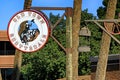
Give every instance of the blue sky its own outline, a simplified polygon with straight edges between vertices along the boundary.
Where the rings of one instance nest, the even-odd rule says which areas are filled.
[[[7,28],[8,23],[11,17],[17,12],[23,9],[24,1],[25,0],[0,0],[0,30],[6,30]],[[32,0],[32,6],[36,6],[47,7],[73,7],[73,0]],[[82,3],[82,10],[86,9],[87,8],[88,8],[88,12],[94,14],[95,16],[97,15],[96,11],[98,8],[98,7],[102,6],[102,1],[104,0],[83,0]],[[54,14],[58,14],[61,12],[55,11]],[[50,11],[46,12],[44,13],[46,14],[50,13],[48,12]],[[53,12],[52,10],[51,12]]]

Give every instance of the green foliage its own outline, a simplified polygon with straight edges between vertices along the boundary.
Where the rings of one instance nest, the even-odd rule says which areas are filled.
[[[102,35],[102,31],[97,25],[93,24],[90,24],[88,25],[91,32],[90,42],[91,52],[90,51],[91,56],[97,56],[99,54],[100,48],[100,44]]]
[[[57,43],[51,38],[50,37],[47,43],[44,48],[37,52],[28,54],[24,54],[23,56],[23,60],[22,67],[21,71],[24,75],[25,80],[56,80],[54,79],[65,77],[66,73],[66,57],[65,53]],[[86,26],[90,29],[91,33],[90,42],[91,52],[87,53],[80,53],[79,58],[79,75],[90,74],[90,60],[89,60],[91,56],[95,56],[99,54],[100,49],[100,45],[102,33],[102,31],[97,25],[90,23],[87,26],[86,23],[85,24],[84,20],[95,19],[97,18],[90,13],[89,14],[87,9],[85,9],[84,11],[83,9],[81,16],[82,14],[81,21],[81,27]],[[66,21],[67,20],[63,19],[62,20],[53,31],[53,33],[52,33],[55,37],[65,48],[66,45],[66,26],[65,28]],[[110,53],[118,53],[120,48],[120,46],[114,41],[112,41],[110,49]],[[60,15],[53,15],[51,12],[50,15],[50,20],[52,24],[55,24],[56,22],[60,17]],[[99,18],[102,18],[103,14],[105,14],[104,12],[106,8],[102,7],[98,9]],[[81,43],[84,43],[85,37],[82,41],[84,41]],[[116,37],[119,38],[119,36]],[[81,37],[80,40],[81,41]],[[86,42],[85,43],[86,45]]]
[[[107,9],[108,1],[110,0],[103,0],[103,6],[100,6],[97,10],[97,14],[100,19],[104,19],[106,14],[105,14]],[[118,13],[120,13],[120,1],[118,0],[117,0],[116,13],[115,19],[116,18],[118,18]]]
[[[98,16],[100,19],[104,19],[105,18],[105,14],[107,9],[108,0],[103,0],[103,6],[100,6],[97,11]],[[110,54],[118,54],[119,53],[120,45],[112,39],[111,41],[110,50]],[[120,1],[118,0],[117,1],[116,11],[115,18],[118,18],[118,13],[120,13]],[[115,37],[119,40],[120,40],[120,36],[119,35],[115,35]]]
[[[120,48],[120,46],[117,42],[112,39],[110,46],[111,46],[110,49],[110,54],[120,54],[119,52]],[[113,35],[119,40],[120,40],[120,36],[118,35]]]
[[[88,14],[88,9],[86,9],[82,11],[81,16],[81,25],[84,26],[85,24],[85,20],[92,19],[96,19],[95,15],[94,17],[93,14],[89,13]]]
[[[89,75],[91,71],[90,66],[91,66],[90,59],[89,61],[90,54],[88,53],[81,53],[79,56],[79,75],[87,75],[88,74]]]
[[[65,77],[66,69],[65,65],[66,61],[65,62],[66,58],[64,57],[66,57],[64,52],[55,41],[51,38],[49,38],[48,42],[45,46],[44,48],[37,52],[29,54],[24,54],[23,57],[23,61],[22,68],[21,72],[23,73],[26,80],[28,79],[29,80],[57,80],[55,79]],[[66,42],[65,39],[66,41],[65,34],[65,20],[63,19],[61,23],[59,23],[53,32],[53,34],[55,37],[56,38],[61,42],[64,47]],[[50,16],[50,20],[52,24],[56,24],[55,23],[60,17],[60,15],[58,15],[54,16],[51,12]]]
[[[59,46],[50,38],[48,42],[45,47],[41,50],[37,52],[29,54],[24,54],[23,65],[22,64],[23,68],[22,66],[22,72],[25,76],[25,79],[32,80],[40,80],[38,79],[45,80],[54,80],[58,78],[64,77],[65,75],[65,56],[64,52],[60,50]]]
[[[83,11],[82,10],[81,23],[81,27],[86,26],[90,29],[91,32],[91,36],[89,37],[84,37],[86,38],[80,37],[80,44],[85,44],[91,47],[91,51],[89,52],[83,52],[79,54],[79,72],[78,70],[79,75],[81,75],[90,74],[91,70],[90,68],[91,66],[90,57],[93,56],[98,55],[99,54],[100,44],[101,39],[102,31],[97,25],[90,23],[85,23],[84,20],[87,20],[96,19],[95,15],[94,17],[93,14],[87,12],[89,11],[86,9]],[[86,42],[87,39],[88,42]]]
[[[93,14],[90,13],[88,13],[88,10],[86,9],[82,11],[81,20],[82,23],[81,23],[81,27],[86,26],[89,28],[90,31],[91,31],[90,42],[87,43],[90,43],[91,51],[90,53],[91,56],[94,56],[99,54],[99,49],[100,49],[100,41],[101,41],[102,31],[96,24],[93,23],[85,23],[84,20],[91,20],[91,19],[96,19],[96,17],[95,16],[93,16]],[[80,43],[81,43],[81,39],[80,39]],[[83,41],[82,43],[84,43]],[[83,40],[84,41],[84,40]]]
[[[22,72],[24,75],[25,79],[32,80],[42,79],[43,80],[56,80],[54,79],[65,77],[65,67],[66,69],[65,64],[65,56],[64,52],[52,38],[49,38],[48,43],[46,44],[44,48],[37,52],[30,54],[24,54],[23,59]],[[84,53],[79,56],[79,75],[84,74],[89,74],[90,72],[90,64],[89,57],[94,54],[95,56],[96,52],[98,54],[97,50],[99,46],[99,36],[101,36],[100,33],[96,33],[99,32],[99,28],[92,24],[88,25],[88,26],[92,32],[92,38],[89,38],[92,40],[90,46],[92,46],[93,50],[91,53]],[[54,29],[52,34],[59,40],[61,44],[65,47],[66,39],[66,29],[65,25],[66,21],[64,18],[61,23],[59,23],[55,29]],[[87,9],[82,12],[82,21],[81,25],[83,26],[86,24],[83,21],[87,19],[95,19],[95,17],[91,14],[86,11],[88,11]],[[56,14],[56,16],[51,13],[50,16],[50,20],[52,24],[56,24],[55,23],[60,17],[59,13],[57,16]],[[84,43],[84,40],[83,41]]]
[[[97,14],[100,19],[104,19],[105,18],[105,14],[106,8],[101,6],[101,8],[100,6],[98,10],[97,8]]]

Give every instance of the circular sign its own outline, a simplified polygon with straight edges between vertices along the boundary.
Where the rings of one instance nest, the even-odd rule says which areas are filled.
[[[16,48],[21,51],[26,52],[32,52],[36,51],[40,49],[44,46],[48,39],[49,35],[49,22],[46,17],[42,12],[40,12],[33,10],[25,10],[21,11],[15,14],[10,20],[8,26],[8,36],[10,41],[13,45]]]

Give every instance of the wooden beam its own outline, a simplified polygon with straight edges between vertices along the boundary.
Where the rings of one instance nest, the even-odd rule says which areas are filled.
[[[103,19],[101,20],[85,20],[85,22],[95,22],[93,21],[102,22],[108,22],[112,23],[116,22],[120,22],[120,19]]]
[[[66,10],[68,8],[66,7],[31,7],[31,9],[34,9],[39,11],[40,10]],[[70,8],[70,7],[69,6],[69,8]]]

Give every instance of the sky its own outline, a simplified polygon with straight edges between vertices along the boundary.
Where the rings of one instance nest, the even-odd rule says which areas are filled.
[[[8,23],[11,17],[17,12],[23,10],[24,2],[24,0],[0,0],[0,30],[7,30]],[[33,7],[37,6],[42,7],[73,7],[73,0],[32,0],[32,5]],[[97,14],[96,10],[101,6],[102,6],[102,1],[104,0],[82,0],[82,10],[87,9],[88,9],[88,12],[94,14],[92,15],[97,16]],[[59,14],[63,12],[55,11],[44,11],[44,12],[46,15],[50,12],[51,12],[56,15],[57,14]]]

